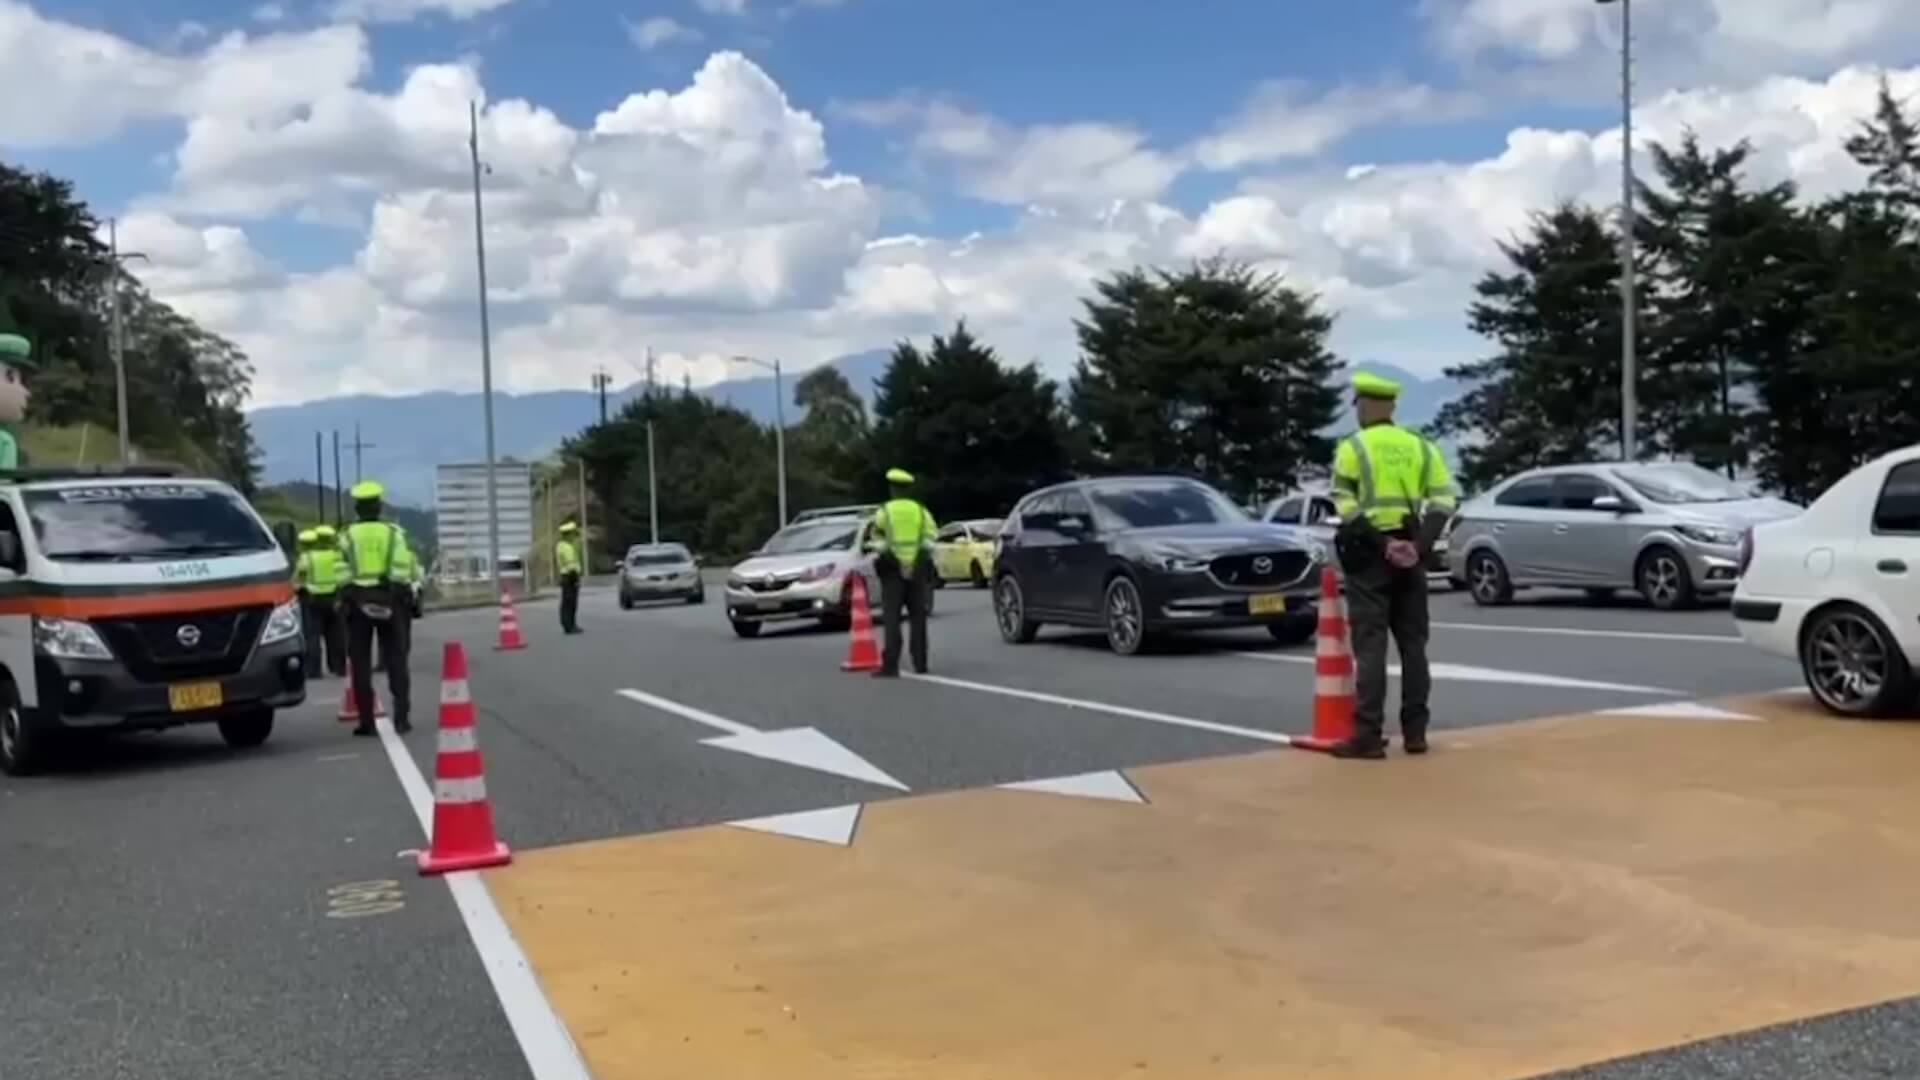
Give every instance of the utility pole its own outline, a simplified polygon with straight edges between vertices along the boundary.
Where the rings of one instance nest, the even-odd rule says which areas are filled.
[[[1621,9],[1620,88],[1622,122],[1620,286],[1622,335],[1621,406],[1622,460],[1632,462],[1637,458],[1637,356],[1636,207],[1633,160],[1632,0],[1594,0],[1601,5],[1618,3]]]
[[[607,423],[608,413],[607,393],[611,380],[610,375],[603,366],[592,376],[592,383],[598,396],[599,422],[603,425]]]
[[[655,395],[655,361],[653,350],[649,346],[646,361],[647,381],[645,391],[648,410],[648,418],[646,427],[647,437],[650,538],[650,543],[657,545],[659,541],[656,461],[653,411]]]
[[[784,445],[784,396],[780,361],[776,359],[770,362],[744,355],[735,355],[732,359],[771,370],[773,374],[775,402],[776,467],[778,476],[778,497],[779,527],[784,528],[788,521],[787,478]]]
[[[335,526],[344,526],[344,493],[342,477],[340,432],[336,429],[332,431],[332,446],[335,500]]]
[[[584,458],[579,458],[578,462],[579,468],[579,506],[578,523],[581,540],[581,549],[583,568],[583,577],[591,574],[590,546],[588,527],[588,517],[586,471]]]
[[[488,559],[494,594],[499,597],[501,590],[499,523],[490,337],[481,183],[482,166],[478,149],[477,103],[470,101],[470,139],[480,320],[487,476],[488,538]]]
[[[315,478],[316,520],[323,523],[326,518],[326,488],[322,432],[316,430],[314,434],[315,465],[316,471]]]
[[[143,253],[120,253],[117,240],[117,219],[109,218],[109,288],[110,354],[115,373],[119,460],[123,466],[131,462],[131,450],[128,411],[128,396],[125,366],[122,306],[122,280],[124,260],[148,258]]]
[[[363,479],[363,450],[375,448],[376,444],[367,443],[362,440],[360,424],[356,421],[354,429],[354,441],[350,444],[354,457],[355,475],[356,483]]]

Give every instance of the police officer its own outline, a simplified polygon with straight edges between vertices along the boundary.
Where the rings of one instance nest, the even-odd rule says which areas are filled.
[[[340,550],[337,531],[331,525],[321,525],[314,530],[315,544],[307,559],[308,566],[306,580],[310,617],[308,669],[310,677],[318,678],[323,672],[338,677],[345,674],[346,666],[344,625],[337,596],[346,578],[346,564]]]
[[[911,624],[911,653],[914,672],[924,674],[928,671],[927,608],[932,585],[931,546],[938,527],[931,513],[909,493],[915,478],[902,469],[892,468],[886,475],[892,497],[876,512],[869,547],[878,552],[874,566],[881,585],[881,608],[885,634],[881,669],[873,674],[878,678],[898,678],[902,647],[901,610],[904,606]]]
[[[378,482],[364,481],[349,489],[357,519],[340,537],[340,550],[346,566],[346,583],[340,590],[339,604],[344,608],[354,701],[361,721],[354,735],[375,735],[372,654],[376,636],[388,677],[396,733],[410,732],[410,679],[408,667],[414,588],[421,568],[399,524],[381,520],[384,489]]]
[[[583,563],[577,522],[567,521],[560,525],[555,550],[555,570],[558,577],[561,591],[559,610],[560,623],[564,634],[576,634],[581,632],[577,622],[578,603],[583,571]]]
[[[1340,442],[1333,462],[1333,497],[1342,521],[1335,539],[1345,579],[1345,593],[1357,670],[1356,730],[1352,738],[1332,748],[1335,757],[1371,759],[1385,758],[1384,714],[1387,682],[1387,644],[1391,633],[1402,665],[1401,731],[1408,754],[1426,753],[1431,676],[1426,651],[1429,621],[1425,563],[1459,495],[1440,450],[1419,433],[1396,425],[1391,418],[1401,389],[1394,381],[1362,371],[1351,380],[1360,430]]]
[[[293,569],[293,585],[301,610],[303,631],[307,647],[309,676],[314,676],[317,665],[317,642],[318,624],[313,608],[311,588],[313,554],[318,541],[317,529],[304,529],[297,533],[297,553]]]

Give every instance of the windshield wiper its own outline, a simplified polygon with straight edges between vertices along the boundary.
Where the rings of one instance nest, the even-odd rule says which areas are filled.
[[[81,549],[72,551],[59,550],[48,552],[48,557],[58,561],[130,561],[136,556],[129,552],[98,549]]]
[[[268,550],[257,545],[247,544],[192,544],[144,548],[130,554],[140,557],[153,557],[157,558],[183,556],[228,554]]]

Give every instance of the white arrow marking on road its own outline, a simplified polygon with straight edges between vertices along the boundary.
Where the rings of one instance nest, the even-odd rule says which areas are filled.
[[[727,822],[732,827],[840,846],[850,846],[862,809],[861,803],[836,807]]]
[[[1587,689],[1652,695],[1677,693],[1674,691],[1653,687],[1441,662],[1430,663],[1431,678],[1438,680],[1469,681],[1575,689]],[[1249,659],[1310,665],[1316,662],[1316,657],[1287,654],[1242,652],[1234,654]],[[1389,664],[1388,675],[1399,678],[1402,671],[1401,664]]]
[[[1107,770],[1051,779],[1001,784],[996,786],[1003,789],[1141,804],[1147,802],[1135,786],[1119,771]]]
[[[721,737],[702,741],[706,745],[906,791],[908,787],[815,728],[807,727],[764,732],[693,707],[635,689],[622,689],[617,693],[631,700],[727,733]]]
[[[1702,703],[1681,701],[1661,704],[1605,710],[1601,715],[1632,717],[1645,717],[1765,723],[1762,718],[1723,709]]]

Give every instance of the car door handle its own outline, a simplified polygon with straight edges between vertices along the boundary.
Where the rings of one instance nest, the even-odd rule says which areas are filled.
[[[1559,524],[1554,527],[1553,531],[1557,534],[1567,532],[1570,527],[1566,524]]]
[[[1876,564],[1876,569],[1880,572],[1888,574],[1903,574],[1908,570],[1907,565],[1904,561],[1897,559],[1883,559]]]

